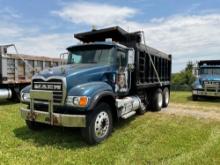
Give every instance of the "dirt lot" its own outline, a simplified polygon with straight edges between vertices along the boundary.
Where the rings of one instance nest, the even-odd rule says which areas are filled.
[[[171,115],[182,116],[189,116],[194,117],[198,119],[200,118],[203,119],[209,119],[217,121],[220,121],[220,112],[219,110],[220,108],[214,107],[203,107],[199,106],[187,105],[179,103],[171,103],[168,108],[162,110],[160,113],[163,113]]]

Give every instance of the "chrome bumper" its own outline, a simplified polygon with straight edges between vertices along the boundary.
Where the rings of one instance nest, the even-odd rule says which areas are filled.
[[[86,127],[86,115],[73,115],[54,113],[53,110],[53,93],[50,91],[30,91],[30,109],[22,108],[20,110],[22,118],[23,118],[26,120],[34,121],[47,124],[56,126],[73,127]],[[45,112],[37,110],[34,109],[34,100],[36,100],[37,99],[44,100],[48,101],[48,112]]]
[[[220,97],[220,92],[210,91],[205,91],[193,90],[192,93],[193,95],[202,96],[207,96]]]

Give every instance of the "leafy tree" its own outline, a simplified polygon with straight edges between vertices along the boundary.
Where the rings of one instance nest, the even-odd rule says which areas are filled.
[[[186,66],[184,70],[183,70],[178,73],[176,73],[172,75],[172,84],[175,85],[184,85],[191,86],[192,84],[195,80],[195,76],[193,74],[193,63],[190,61],[189,61]]]

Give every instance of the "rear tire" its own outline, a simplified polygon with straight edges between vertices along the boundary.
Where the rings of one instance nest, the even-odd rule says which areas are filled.
[[[96,144],[101,142],[107,138],[112,132],[113,124],[112,117],[111,108],[108,103],[102,102],[95,107],[92,113],[87,116],[88,120],[87,123],[87,127],[81,129],[81,134],[85,141],[89,144]]]
[[[163,93],[163,103],[162,107],[164,107],[164,108],[168,106],[169,105],[170,97],[170,92],[169,88],[165,87],[167,88],[164,88]]]
[[[162,90],[161,89],[157,89],[153,94],[151,101],[151,107],[152,111],[160,111],[162,107],[163,103],[163,97]]]

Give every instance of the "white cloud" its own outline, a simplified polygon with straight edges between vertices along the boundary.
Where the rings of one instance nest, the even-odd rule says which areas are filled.
[[[14,19],[19,18],[22,16],[20,14],[13,9],[9,7],[4,7],[2,8],[1,8],[0,12],[0,16],[6,18],[16,18]]]
[[[114,6],[105,4],[87,3],[89,2],[78,3],[80,2],[76,3],[69,4],[59,11],[53,11],[52,13],[59,16],[64,19],[77,24],[80,23],[84,23],[88,25],[108,26],[108,25],[121,23],[122,22],[128,19],[133,16],[137,13],[137,10],[132,8],[126,7]]]
[[[173,60],[174,71],[180,70],[184,67],[183,63],[185,63],[190,60],[196,61],[202,59],[218,59],[220,50],[220,12],[218,11],[199,14],[190,14],[189,10],[181,15],[176,15],[169,17],[154,18],[147,22],[138,22],[134,21],[136,15],[137,17],[138,10],[133,8],[112,6],[103,4],[85,3],[73,3],[65,6],[59,11],[52,12],[66,20],[75,23],[81,23],[87,25],[97,25],[98,27],[102,27],[118,25],[130,31],[144,30],[146,38],[148,44],[160,50],[164,51],[173,55],[174,62]],[[194,4],[190,10],[194,10],[198,8],[200,4]]]
[[[208,12],[204,12],[193,14],[185,13],[168,17],[164,17],[154,18],[145,22],[136,22],[135,19],[139,11],[137,9],[120,6],[113,6],[105,4],[100,4],[84,2],[78,3],[65,4],[61,10],[53,11],[53,14],[75,24],[75,27],[85,25],[95,25],[100,28],[102,27],[119,25],[125,29],[131,31],[144,30],[147,44],[158,49],[168,53],[173,54],[173,71],[178,71],[184,68],[184,65],[190,60],[196,61],[202,59],[219,59],[220,47],[220,11]],[[58,56],[59,53],[63,52],[68,45],[74,44],[73,35],[74,32],[68,33],[63,33],[45,34],[41,33],[39,29],[33,31],[34,27],[23,27],[14,23],[10,23],[6,18],[0,21],[0,43],[9,43],[11,42],[17,44],[18,48],[22,53],[31,54],[53,56]],[[17,16],[12,12],[11,17]]]
[[[33,55],[44,56],[55,57],[59,57],[59,54],[65,52],[66,47],[70,45],[74,44],[75,40],[74,42],[72,35],[68,33],[64,33],[66,34],[47,34],[31,37],[25,37],[19,40],[16,44],[20,52],[27,54]]]
[[[40,56],[59,57],[59,54],[65,51],[65,48],[69,45],[73,44],[76,40],[73,40],[73,33],[54,33],[50,34],[50,33],[43,34],[38,27],[34,26],[23,26],[18,24],[11,20],[18,18],[19,14],[17,13],[15,14],[12,10],[8,8],[4,8],[4,10],[0,11],[0,20],[1,18],[0,25],[0,45],[11,44],[15,44],[19,52],[19,53],[24,54]],[[8,52],[15,53],[15,50],[11,47]]]
[[[5,37],[9,38],[19,36],[21,34],[22,30],[21,28],[17,27],[14,26],[16,25],[10,26],[9,25],[11,24],[4,25],[0,24],[0,33],[1,39]]]
[[[174,71],[178,70],[184,67],[184,65],[176,65],[176,62],[180,61],[185,63],[190,60],[197,61],[201,59],[219,59],[220,45],[220,12],[215,14],[200,15],[176,16],[164,19],[157,23],[137,24],[144,29],[148,43],[153,46],[166,52],[173,54],[174,59],[173,63]]]
[[[145,31],[146,39],[148,44],[160,50],[173,54],[173,71],[177,71],[184,68],[185,64],[190,60],[194,61],[198,61],[202,59],[219,59],[220,47],[220,13],[211,13],[213,14],[199,15],[177,15],[172,17],[166,18],[158,18],[155,22],[155,19],[149,22],[144,24],[133,22],[127,22],[127,26],[130,25],[130,28],[137,30],[139,29]]]
[[[75,44],[76,42],[77,41],[73,40],[73,35],[69,33],[65,33],[61,34],[57,33],[53,33],[51,34],[31,35],[32,36],[22,35],[20,36],[22,37],[10,38],[11,39],[5,38],[6,37],[0,39],[0,45],[11,44],[11,43],[15,44],[20,54],[23,54],[40,56],[55,57],[59,57],[59,54],[64,52],[67,50],[65,50],[67,46]],[[15,53],[14,49],[10,47],[9,52],[11,53]]]

